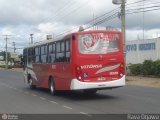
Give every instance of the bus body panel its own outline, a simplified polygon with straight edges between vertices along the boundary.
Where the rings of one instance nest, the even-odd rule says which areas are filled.
[[[82,82],[76,79],[73,79],[71,82],[71,84],[70,89],[73,90],[78,90],[91,89],[95,89],[100,90],[105,89],[109,89],[121,87],[125,85],[125,75],[121,78],[113,81],[101,82]]]
[[[82,54],[77,50],[79,49],[75,49],[75,51],[73,55],[74,57],[74,63],[76,68],[78,65],[79,72],[81,73],[77,78],[76,74],[75,74],[75,78],[72,81],[71,85],[71,89],[93,89],[97,89],[101,88],[112,87],[112,83],[113,85],[113,87],[119,86],[123,86],[125,85],[124,64],[124,59],[122,41],[122,37],[120,33],[115,33],[119,35],[120,41],[120,49],[118,52],[105,54]],[[85,33],[79,33],[76,37],[77,40],[76,41],[75,45],[79,46],[78,45],[78,36],[80,35],[87,34],[91,34],[91,32],[87,32]],[[74,68],[74,73],[77,73],[76,72],[76,70]],[[79,77],[82,79],[78,80],[78,78]],[[102,85],[101,87],[101,84],[104,84],[104,86]],[[89,85],[91,87],[86,87]],[[113,33],[111,34],[116,34],[114,33]],[[78,87],[78,86],[80,86],[82,87]],[[77,88],[76,87],[77,85]]]
[[[58,90],[73,90],[94,89],[104,89],[111,88],[120,87],[125,85],[124,58],[122,39],[122,36],[120,32],[110,31],[100,31],[98,30],[96,31],[78,32],[70,35],[70,37],[66,37],[70,39],[70,61],[68,62],[43,63],[35,63],[29,64],[28,60],[26,60],[27,64],[24,72],[25,77],[25,81],[28,82],[26,79],[27,79],[27,74],[31,74],[31,79],[33,80],[33,84],[39,87],[45,88],[49,88],[49,80],[51,76],[54,80],[55,84],[55,89]],[[113,35],[116,34],[119,36],[119,51],[113,53],[101,54],[84,54],[80,53],[79,48],[79,36],[88,35],[93,34],[95,35],[100,33],[104,33],[104,35],[111,34]],[[27,50],[29,49],[31,48],[27,48]],[[51,43],[47,44],[48,45]]]

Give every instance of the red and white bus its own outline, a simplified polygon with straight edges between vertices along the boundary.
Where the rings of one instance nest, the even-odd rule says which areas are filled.
[[[25,48],[23,52],[24,64],[24,74],[25,82],[32,88],[39,87],[46,88],[50,89],[51,94],[54,95],[57,90],[82,90],[88,93],[96,93],[97,90],[113,88],[121,87],[125,85],[125,75],[124,54],[122,40],[122,36],[121,32],[116,31],[98,30],[92,31],[85,31],[72,33],[67,35],[60,39],[47,40],[44,42],[32,45]]]

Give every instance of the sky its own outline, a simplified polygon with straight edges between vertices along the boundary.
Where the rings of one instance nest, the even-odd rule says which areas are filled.
[[[37,42],[45,40],[47,34],[52,35],[56,37],[63,33],[65,33],[64,35],[72,31],[77,31],[80,25],[86,27],[88,22],[90,26],[94,23],[98,23],[102,20],[100,16],[103,16],[103,20],[105,18],[107,19],[101,23],[103,24],[99,24],[94,28],[89,29],[106,29],[107,26],[111,26],[121,31],[120,7],[120,5],[114,5],[111,0],[0,0],[0,42],[0,51],[5,50],[5,44],[4,35],[10,35],[8,41],[8,47],[9,51],[13,52],[13,42],[15,42],[16,48],[16,52],[22,53],[23,48],[30,43],[30,34],[34,34],[33,37],[33,41]],[[159,24],[160,16],[160,4],[159,0],[126,0],[126,40],[147,39],[158,37],[160,37],[160,28]],[[108,16],[112,16],[113,18],[109,20]],[[115,15],[113,16],[112,15],[115,13]],[[139,12],[144,11],[146,12]]]

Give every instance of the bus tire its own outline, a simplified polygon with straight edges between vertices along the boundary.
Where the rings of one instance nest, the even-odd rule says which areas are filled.
[[[93,90],[95,89],[91,90],[86,90],[82,91],[85,93],[83,94],[91,95],[96,94],[97,90]]]
[[[54,79],[51,77],[49,81],[49,84],[50,94],[53,96],[57,95],[56,94],[55,86]]]
[[[32,89],[36,89],[36,85],[33,85],[33,81],[30,74],[28,74],[28,80],[29,88]]]

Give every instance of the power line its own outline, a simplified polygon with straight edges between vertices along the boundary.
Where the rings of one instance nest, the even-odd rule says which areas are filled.
[[[60,16],[60,14],[63,14],[61,13],[66,12],[65,8],[66,10],[69,6],[73,5],[73,1],[68,1],[70,2],[67,1],[62,8],[58,8],[56,12],[53,12],[56,14],[53,16],[49,17],[46,19],[41,20],[41,22],[50,22],[48,21],[52,20],[58,16]],[[27,32],[22,34],[24,35],[29,34],[34,32]],[[75,2],[75,1],[74,0],[74,2]],[[71,7],[70,6],[70,8],[71,8]],[[63,11],[62,12],[62,10],[63,10]],[[26,36],[25,35],[25,37],[26,37]]]
[[[96,24],[100,24],[104,22],[106,22],[104,21],[108,19],[108,17],[105,17],[106,18],[104,18],[96,23],[95,22],[95,26]],[[150,10],[138,11],[136,13],[141,12],[145,12],[150,11],[157,10],[159,9],[154,9]],[[148,1],[146,0],[140,0],[142,1],[138,1],[133,3],[127,4],[128,5],[138,3],[145,1]],[[147,8],[160,7],[158,6],[153,6],[149,7],[146,7],[145,10]],[[132,9],[132,10],[137,10],[144,9],[145,8],[140,8],[138,9]],[[112,16],[112,17],[110,15],[109,17],[111,17],[111,18],[112,19],[116,17],[117,16]],[[87,23],[88,24],[94,20],[92,20]],[[100,16],[94,19],[99,19],[97,18],[102,17]],[[131,10],[131,9],[128,9],[129,10],[125,10],[127,11]],[[92,27],[90,26],[85,29]],[[135,13],[135,12],[132,11],[132,13]],[[125,13],[128,14],[132,14],[130,13]],[[117,10],[119,8],[118,6]],[[117,13],[114,14],[117,15]],[[114,11],[114,10],[113,9],[113,11]],[[111,10],[111,12],[112,12],[112,11]],[[105,14],[106,14],[106,13],[105,12]],[[103,15],[102,14],[102,16],[103,16]]]
[[[129,12],[125,14],[132,14],[136,13],[147,12],[151,11],[160,10],[160,8],[156,8],[156,9],[145,10],[139,11]]]
[[[95,18],[96,22],[93,24],[93,20],[90,21],[85,24],[87,26],[86,29],[91,27],[93,25],[98,25],[110,20],[112,20],[117,17],[119,9],[121,8],[119,7],[111,11],[101,15]],[[159,9],[159,6],[150,6],[148,7],[142,8],[142,7],[135,9],[127,9],[126,11],[127,13],[125,14],[131,14],[143,12],[147,12],[155,10],[159,10]],[[64,34],[67,32],[70,32],[74,30],[78,29],[78,27],[75,27],[75,28],[67,30],[66,30],[63,32],[57,35],[56,37]],[[140,3],[148,0],[139,0],[141,1],[137,1],[132,3],[126,4],[126,7],[129,7],[130,5],[134,5],[138,3]],[[65,16],[61,16],[63,19],[66,15],[68,15],[72,13],[72,10],[71,12],[65,15]],[[113,13],[114,11],[115,13],[109,16],[106,16],[110,13]],[[151,8],[155,8],[153,7],[158,7],[158,8],[154,9],[148,9]],[[159,2],[154,2],[154,5],[155,4]],[[77,9],[78,11],[77,7],[76,9],[73,9],[73,11]],[[151,3],[149,4],[152,4],[153,2]]]
[[[148,2],[146,3],[141,4],[143,5],[139,4],[137,7],[137,4],[130,5],[126,5],[126,8],[130,8],[135,7],[133,8],[138,7],[144,6],[151,5],[157,4],[156,5],[160,3],[160,2]]]
[[[112,10],[101,15],[95,18],[95,21],[99,21],[97,20],[100,19],[107,17],[105,16],[107,15],[114,12],[118,12],[120,9],[120,7],[117,8]],[[90,20],[90,21],[86,23],[86,25],[92,23],[93,21],[94,20]]]
[[[114,13],[114,14],[102,19],[99,21],[95,22],[94,26],[95,25],[98,25],[103,23],[107,21],[113,20],[114,18],[118,17],[118,13]],[[87,27],[86,26],[85,30],[91,28],[93,26],[91,25]]]
[[[72,1],[70,1],[70,2],[60,9],[59,8],[57,12],[54,13],[56,14],[46,21],[48,22],[56,20],[56,18],[60,16],[61,14],[66,13],[66,10],[65,9],[69,8],[73,8],[69,6],[75,5],[74,4],[75,0],[74,2]]]
[[[142,2],[146,1],[148,0],[139,0],[141,1],[136,1],[131,3],[127,3],[126,5],[130,5]]]
[[[101,24],[107,21],[114,20],[112,19],[116,18],[118,13],[114,13],[116,14],[111,15],[106,18],[105,18],[100,21],[95,22],[94,25],[97,25]],[[65,33],[70,32],[74,30],[73,28],[72,30],[63,32],[62,33],[57,35],[56,38],[57,38],[62,35],[67,34]],[[87,25],[84,29],[86,30],[92,27],[93,25]],[[75,28],[75,29],[79,29],[77,28],[79,27]]]
[[[133,9],[128,9],[125,11],[130,11],[139,10],[151,8],[155,8],[160,7],[160,6],[151,6],[149,7],[144,7]]]
[[[56,18],[57,17],[58,17],[57,20],[59,18],[64,19],[65,17],[66,19],[66,15],[68,17],[71,13],[75,12],[86,5],[87,5],[85,1],[84,3],[82,4],[78,7],[74,6],[76,7],[73,7],[76,9],[69,9],[72,10],[68,13],[60,17],[59,17],[61,13],[62,15],[63,12],[66,13],[66,10],[62,10],[64,11],[61,10],[67,7],[67,8],[69,7],[70,8],[74,8],[72,7],[69,6],[73,5],[73,2],[68,2],[71,4],[66,5],[66,7],[64,7],[59,11],[63,11],[62,12],[62,13],[57,12],[57,16],[56,14],[52,19],[48,20],[49,21],[54,20],[52,21],[56,20]],[[29,34],[29,32],[25,33],[23,34]],[[89,5],[89,1],[88,3],[89,0],[87,2]],[[53,23],[53,22],[49,22],[52,23]],[[53,25],[56,26],[58,25]],[[54,24],[55,24],[56,23],[54,23]]]
[[[96,23],[95,21],[94,25],[98,25],[106,21],[112,20],[113,19],[117,17],[118,17],[118,12],[120,9],[120,7],[116,8],[99,16],[95,18]],[[83,25],[87,27],[84,28],[85,30],[91,28],[93,26],[92,22],[93,24],[93,20],[91,20],[85,24]],[[71,30],[65,31],[57,35],[56,37],[58,37],[67,33],[68,32],[70,32],[76,29],[78,29],[78,27],[75,28]],[[108,14],[113,13],[110,15]]]
[[[65,15],[58,18],[57,17],[57,21],[59,19],[64,19],[65,18],[66,20],[66,16],[67,17],[81,9],[83,7],[89,4],[89,2],[87,2],[90,0],[88,0],[88,1],[84,3],[80,5],[78,6],[80,7],[75,7],[75,9],[70,9],[72,10],[67,13],[66,11],[67,15],[66,13]],[[55,26],[57,26],[57,24],[54,24],[54,26],[56,28]],[[51,23],[53,23],[52,21]],[[86,3],[87,3],[87,4],[86,5]],[[56,20],[56,19],[55,18],[55,20]]]

